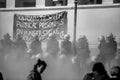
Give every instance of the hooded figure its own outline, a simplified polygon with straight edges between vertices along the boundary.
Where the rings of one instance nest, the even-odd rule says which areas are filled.
[[[35,64],[33,69],[28,76],[27,80],[42,80],[41,75],[43,73],[47,66],[46,62],[41,60],[42,59],[38,59],[37,63]]]
[[[110,80],[110,79],[106,71],[104,65],[100,62],[98,62],[94,64],[92,69],[92,73],[88,73],[84,76],[83,80]]]

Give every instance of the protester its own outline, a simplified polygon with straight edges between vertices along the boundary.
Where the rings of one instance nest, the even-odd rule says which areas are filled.
[[[106,44],[105,37],[104,36],[100,36],[99,39],[99,46],[98,44],[99,53],[97,57],[96,61],[99,61],[103,63],[104,65],[106,63],[105,59],[106,61],[105,56],[105,49],[106,51],[105,44]]]
[[[111,79],[112,80],[120,80],[120,67],[118,66],[113,66],[110,71]]]
[[[23,59],[24,56],[26,52],[27,48],[26,42],[23,40],[22,35],[19,34],[14,42],[14,51],[16,52],[13,52],[17,54],[17,58]]]
[[[84,36],[80,36],[78,39],[76,44],[77,54],[80,58],[81,63],[84,64],[89,57],[90,57],[90,53],[88,41],[86,37],[87,36],[82,35]]]
[[[33,69],[28,76],[27,80],[42,80],[41,74],[43,73],[47,66],[46,62],[41,60],[42,59],[38,59],[37,63],[35,64]]]
[[[32,42],[30,46],[31,52],[30,56],[31,55],[35,55],[39,53],[42,53],[41,42],[42,41],[40,41],[38,36],[35,36],[33,41]]]
[[[24,51],[26,50],[27,46],[25,42],[22,37],[22,35],[18,35],[17,38],[14,43],[16,48],[20,49]]]
[[[108,65],[109,67],[111,65],[111,61],[115,58],[117,50],[117,41],[116,43],[115,38],[112,33],[106,37],[105,51],[105,56],[104,54],[106,61],[106,62]]]
[[[47,53],[53,56],[57,56],[60,49],[59,48],[59,43],[57,39],[56,40],[56,35],[51,33],[50,35],[49,33],[49,38],[47,42],[47,46],[46,51]]]
[[[1,70],[3,70],[4,72],[5,68],[5,60],[7,56],[11,54],[12,50],[13,43],[11,39],[11,36],[7,33],[2,37],[4,38],[0,40],[1,45],[0,54],[0,66]]]
[[[83,80],[110,80],[110,79],[105,69],[103,64],[101,62],[97,62],[93,65],[92,72],[91,73],[87,73],[84,77]]]
[[[72,44],[70,40],[70,35],[66,34],[65,36],[64,34],[64,39],[61,43],[60,52],[60,54],[63,54],[67,56],[67,57],[72,55]]]
[[[2,50],[1,48],[3,54],[5,55],[11,52],[12,48],[13,41],[12,43],[11,37],[7,32],[4,36],[4,38],[0,41],[2,46]]]

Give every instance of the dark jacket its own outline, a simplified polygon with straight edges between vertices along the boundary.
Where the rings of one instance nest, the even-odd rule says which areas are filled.
[[[119,78],[112,78],[109,80],[120,80]]]
[[[84,80],[110,80],[109,76],[107,75],[102,74],[104,75],[94,75],[94,73],[88,73],[88,75],[87,73],[83,79]]]
[[[61,44],[61,53],[67,55],[72,55],[72,43],[69,41],[62,41]]]
[[[47,66],[46,62],[39,59],[38,60],[37,64],[34,65],[34,68],[30,73],[27,78],[27,80],[42,80],[41,75],[43,73]],[[37,70],[37,66],[41,67],[41,71],[39,73]]]
[[[3,76],[1,72],[0,73],[0,80],[3,80]]]
[[[27,80],[42,80],[40,73],[38,71],[32,70],[29,75]]]

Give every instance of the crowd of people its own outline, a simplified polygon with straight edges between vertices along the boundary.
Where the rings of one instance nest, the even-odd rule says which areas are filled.
[[[98,62],[94,63],[94,64],[92,68],[92,72],[85,74],[85,77],[84,75],[83,80],[120,80],[120,67],[118,66],[113,66],[110,71],[110,76],[108,73],[105,68],[103,63],[101,62]],[[42,61],[43,60],[38,59],[37,63],[35,64],[33,69],[28,76],[28,80],[42,80],[41,75],[46,68],[47,66],[46,62]],[[42,69],[41,67],[42,65]]]
[[[16,59],[20,60],[27,55],[26,54],[30,57],[28,58],[30,58],[34,56],[39,54],[44,57],[45,54],[49,54],[46,56],[52,56],[52,58],[59,58],[63,57],[67,59],[64,60],[70,60],[73,65],[77,66],[76,68],[82,72],[83,70],[90,71],[92,69],[93,72],[89,74],[85,75],[84,79],[82,80],[88,80],[90,79],[86,79],[90,77],[92,78],[89,80],[108,80],[109,77],[106,71],[105,70],[104,65],[106,65],[110,66],[113,60],[116,60],[116,62],[119,66],[120,65],[119,60],[120,58],[118,57],[119,53],[119,49],[117,47],[117,43],[115,39],[115,37],[112,33],[106,37],[105,36],[101,36],[99,39],[99,46],[98,44],[99,53],[94,62],[91,62],[89,65],[86,61],[90,59],[90,52],[88,40],[86,36],[85,35],[81,35],[77,40],[75,44],[76,48],[77,49],[74,49],[72,44],[73,44],[70,40],[70,35],[66,34],[65,34],[63,39],[60,43],[55,34],[49,34],[49,37],[47,41],[46,42],[46,49],[44,50],[42,50],[42,40],[39,40],[39,36],[35,36],[34,39],[35,40],[32,40],[28,48],[28,46],[24,40],[23,39],[21,35],[18,35],[16,39],[14,40],[12,40],[10,35],[8,33],[3,36],[3,39],[0,40],[0,68],[3,69],[4,67],[4,62],[7,57],[8,59],[8,55],[14,53],[16,54]],[[46,67],[47,65],[47,63],[43,61],[39,60],[40,61],[36,64],[35,65],[33,70],[31,73],[36,74],[38,75],[39,73],[40,72],[40,75],[42,73]],[[37,69],[38,68],[42,69],[40,68],[44,66],[44,67],[43,71],[42,72]],[[116,74],[117,73],[111,71],[111,77],[114,77],[114,73]],[[116,68],[119,69],[117,68],[120,66],[112,68],[112,70],[116,70]],[[101,79],[104,78],[104,75],[105,75],[107,79]],[[98,74],[99,76],[103,78],[97,79],[95,78],[99,78]],[[31,80],[37,80],[39,79],[28,79]],[[41,76],[37,77],[41,80]],[[93,64],[97,62],[101,62],[96,64]],[[39,72],[37,74],[36,70],[37,71]],[[30,78],[33,75],[31,74]],[[91,67],[92,64],[93,68]],[[93,76],[94,76],[96,77],[93,78]],[[75,50],[77,51],[72,51]],[[114,80],[113,78],[112,80]],[[116,78],[115,80],[117,80]],[[77,53],[74,53],[75,52]]]
[[[92,70],[92,72],[91,73],[87,73],[84,77],[83,80],[119,80],[120,78],[120,67],[118,66],[113,66],[110,71],[109,73],[111,74],[109,75],[104,66],[102,62],[97,62],[93,65]]]
[[[115,58],[117,51],[117,41],[116,43],[115,38],[113,34],[111,33],[110,35],[105,38],[104,36],[101,36],[101,38],[99,38],[100,43],[98,47],[98,48],[100,52],[98,56],[98,59],[96,60],[100,61],[105,64],[108,63],[110,65],[112,60]]]

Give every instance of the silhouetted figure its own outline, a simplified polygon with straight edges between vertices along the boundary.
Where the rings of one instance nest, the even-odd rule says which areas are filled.
[[[10,53],[12,49],[12,45],[13,43],[11,39],[10,40],[11,36],[7,33],[3,36],[5,37],[1,40],[2,50],[2,52],[4,55]]]
[[[104,36],[100,36],[99,39],[99,46],[98,44],[99,53],[97,58],[96,61],[99,61],[103,63],[104,65],[106,61],[105,60],[105,49],[106,51],[105,43],[106,45],[105,37]]]
[[[11,39],[11,37],[7,32],[4,36],[4,38],[0,40],[1,45],[0,56],[0,66],[1,70],[4,70],[4,64],[5,66],[4,62],[6,58],[6,56],[10,55],[12,51],[12,47],[13,43]]]
[[[28,79],[26,80],[42,80],[41,75],[43,73],[47,66],[46,62],[39,59],[38,60],[36,64],[35,64],[33,69],[28,76]]]
[[[21,35],[18,35],[18,36],[14,43],[16,48],[21,50],[24,51],[26,50],[27,46]]]
[[[17,38],[14,43],[14,47],[16,54],[17,52],[18,58],[24,57],[25,52],[26,54],[27,46],[21,35],[18,35]]]
[[[111,63],[111,62],[115,57],[117,50],[117,41],[116,43],[115,38],[112,33],[108,36],[107,36],[106,40],[105,49],[105,56],[106,62],[110,67]]]
[[[78,60],[80,63],[81,67],[85,67],[86,63],[90,56],[89,44],[88,43],[86,36],[82,35],[84,36],[80,36],[77,41],[76,45],[77,55],[79,59]]]
[[[65,36],[64,34],[64,39],[61,43],[61,48],[60,46],[61,51],[60,49],[60,54],[63,54],[67,56],[72,56],[72,44],[70,40],[68,39],[70,39],[70,35],[66,34]]]
[[[0,71],[0,80],[4,80],[3,77],[2,73]]]
[[[47,45],[46,52],[53,56],[57,56],[60,49],[59,48],[59,43],[57,39],[56,40],[56,35],[55,34],[51,34],[50,33],[49,38],[47,42]]]
[[[120,67],[118,66],[113,66],[110,71],[111,79],[112,80],[120,80]]]
[[[35,55],[39,53],[42,53],[41,42],[42,41],[40,41],[38,36],[35,36],[35,37],[30,46],[31,52],[30,56],[31,55]]]
[[[92,69],[92,73],[88,73],[84,76],[83,80],[110,80],[110,79],[105,69],[103,64],[100,62],[98,62],[94,64]]]

